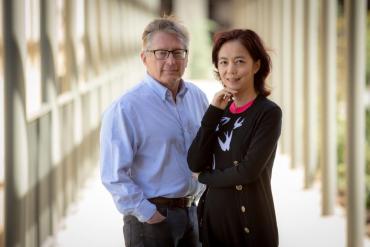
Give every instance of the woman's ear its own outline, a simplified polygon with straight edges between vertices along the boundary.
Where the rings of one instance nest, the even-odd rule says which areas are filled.
[[[254,66],[253,71],[255,75],[259,70],[260,68],[260,60],[256,60],[258,61],[254,63]]]

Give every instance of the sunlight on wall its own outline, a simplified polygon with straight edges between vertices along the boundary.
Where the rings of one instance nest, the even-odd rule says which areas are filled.
[[[3,79],[1,79],[0,84],[0,185],[4,180],[4,162],[5,164],[4,157],[4,83]],[[1,225],[1,221],[0,223]]]
[[[36,112],[40,109],[42,101],[41,88],[41,78],[40,71],[41,73],[40,60],[40,27],[39,23],[40,19],[40,4],[39,0],[26,0],[25,3],[25,27],[27,47],[27,54],[25,70],[26,71],[25,76],[26,102],[26,109],[28,117]]]

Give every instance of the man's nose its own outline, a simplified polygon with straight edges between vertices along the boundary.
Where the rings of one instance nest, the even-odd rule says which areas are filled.
[[[170,53],[166,59],[166,63],[171,63],[169,64],[175,63],[176,59],[174,57],[172,52],[170,52]]]

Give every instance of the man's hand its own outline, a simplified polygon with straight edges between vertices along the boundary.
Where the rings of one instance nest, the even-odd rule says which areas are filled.
[[[146,223],[150,224],[154,224],[162,222],[162,221],[167,218],[165,217],[157,211],[153,214],[153,215]]]
[[[200,173],[192,173],[192,177],[196,180],[198,180],[198,177]]]

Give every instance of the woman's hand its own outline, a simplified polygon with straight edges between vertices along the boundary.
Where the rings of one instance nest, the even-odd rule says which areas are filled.
[[[229,101],[232,99],[233,95],[237,93],[237,91],[232,89],[226,88],[226,87],[221,90],[217,92],[214,96],[213,101],[212,99],[211,105],[223,110],[225,109]]]

